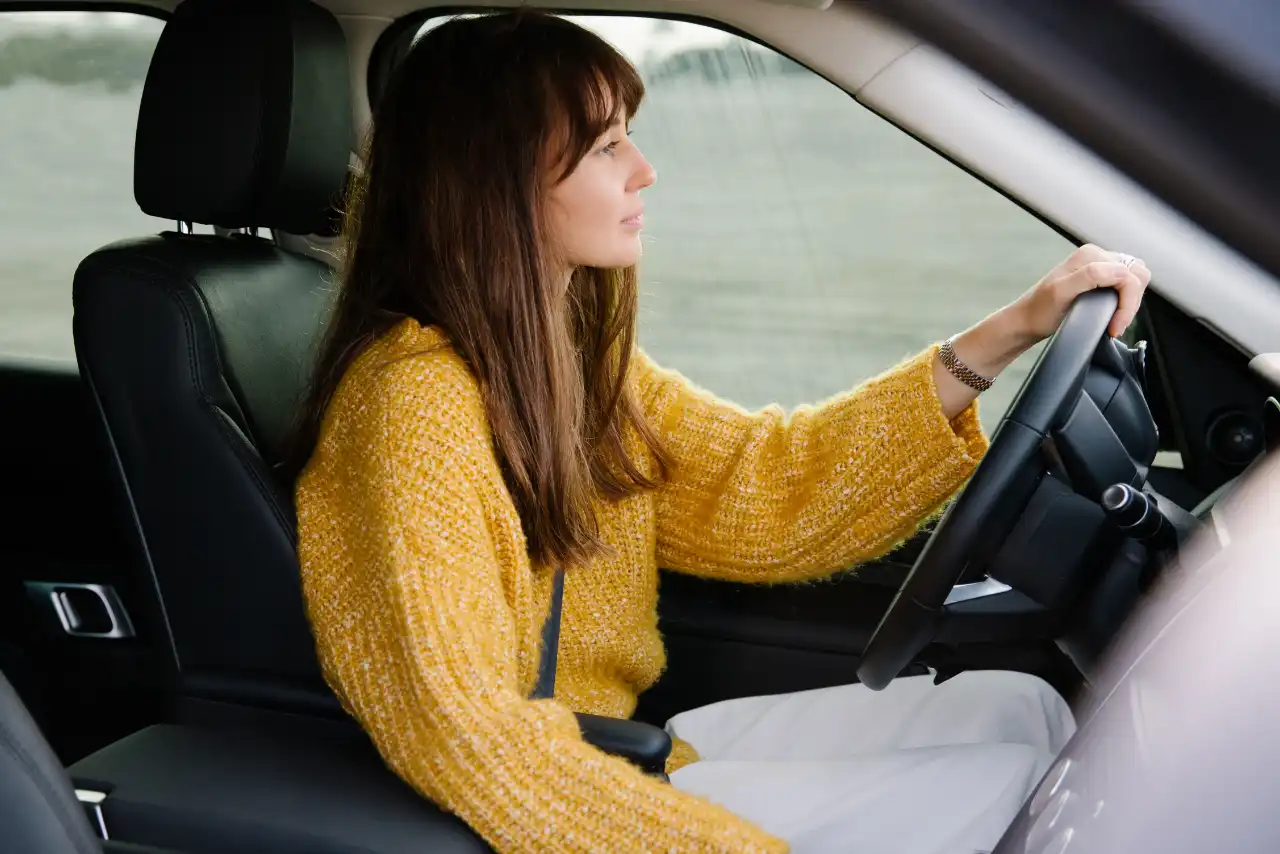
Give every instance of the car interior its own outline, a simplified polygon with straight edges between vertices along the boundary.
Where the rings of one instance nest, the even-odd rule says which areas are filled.
[[[315,656],[298,585],[291,489],[277,466],[334,289],[333,240],[344,187],[380,86],[425,24],[468,7],[420,0],[163,0],[108,4],[111,12],[147,17],[162,25],[141,86],[132,152],[132,205],[164,224],[154,233],[124,231],[76,256],[56,298],[71,308],[71,361],[0,357],[4,489],[11,495],[0,551],[0,830],[6,850],[40,852],[488,852],[488,844],[392,774],[326,685]],[[660,727],[673,714],[720,700],[930,673],[940,680],[970,669],[1006,668],[1040,675],[1083,708],[1100,658],[1165,567],[1277,434],[1280,308],[1275,279],[987,82],[858,3],[793,0],[565,0],[555,10],[695,23],[763,45],[828,81],[937,159],[968,174],[1064,241],[1122,245],[1157,271],[1139,320],[1120,340],[1107,338],[1108,294],[1082,300],[1012,388],[986,461],[946,514],[882,558],[820,584],[753,587],[664,574],[659,616],[670,664],[629,723],[579,717],[587,740],[659,774],[670,744]],[[101,14],[92,3],[0,3],[0,24],[8,14]]]

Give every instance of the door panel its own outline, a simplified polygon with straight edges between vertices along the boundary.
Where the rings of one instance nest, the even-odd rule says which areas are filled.
[[[0,366],[0,396],[6,416],[0,420],[0,482],[7,511],[0,541],[0,665],[26,700],[61,757],[67,762],[157,719],[166,648],[147,595],[129,567],[127,548],[90,410],[76,373],[60,369],[39,369]],[[47,595],[33,596],[29,583],[98,584],[116,592],[136,631],[134,638],[112,639],[70,636],[57,619]]]

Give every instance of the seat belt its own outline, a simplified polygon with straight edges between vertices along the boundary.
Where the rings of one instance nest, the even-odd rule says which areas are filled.
[[[529,699],[548,699],[554,697],[563,598],[564,580],[563,569],[557,568],[554,580],[550,610],[543,627],[542,648],[537,681]]]
[[[551,699],[554,695],[563,600],[564,574],[562,569],[557,569],[554,579],[550,609],[543,628],[542,648],[537,681],[530,695],[530,700]],[[616,730],[611,737],[602,740],[598,737],[609,732],[600,728],[600,724],[646,728],[648,724],[639,724],[628,721],[616,721],[592,715],[577,714],[578,723],[589,743],[615,755],[628,756],[625,750],[619,751],[617,744],[628,739],[620,737]],[[645,772],[665,782],[670,780],[660,766]],[[586,719],[594,720],[597,738],[593,739],[587,733]],[[664,766],[671,742],[667,741],[660,760]],[[614,743],[613,747],[607,746],[610,741]]]

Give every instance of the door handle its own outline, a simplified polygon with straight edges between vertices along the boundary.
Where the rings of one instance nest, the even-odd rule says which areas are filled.
[[[136,637],[136,633],[128,613],[114,588],[109,585],[87,583],[29,582],[24,583],[29,595],[39,607],[52,615],[65,634],[77,637],[120,639]]]

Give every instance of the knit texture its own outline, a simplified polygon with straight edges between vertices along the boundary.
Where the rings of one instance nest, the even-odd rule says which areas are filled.
[[[948,423],[938,402],[932,371],[934,347],[849,393],[787,415],[775,405],[754,414],[722,401],[637,352],[630,379],[676,462],[666,486],[616,503],[597,502],[598,528],[616,553],[567,571],[555,699],[530,701],[554,573],[529,559],[520,521],[497,466],[478,383],[440,331],[406,319],[362,354],[345,375],[327,412],[317,447],[296,488],[303,590],[324,674],[348,711],[360,721],[391,768],[422,794],[463,819],[499,852],[786,852],[788,844],[719,806],[648,777],[624,760],[604,754],[581,740],[573,711],[627,718],[666,664],[657,624],[658,567],[729,581],[772,583],[820,578],[883,553],[909,535],[961,485],[987,447],[973,406]],[[677,744],[670,768],[697,759],[690,745]],[[652,467],[633,440],[633,459]]]

